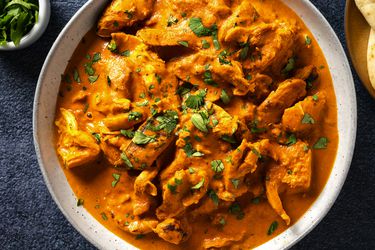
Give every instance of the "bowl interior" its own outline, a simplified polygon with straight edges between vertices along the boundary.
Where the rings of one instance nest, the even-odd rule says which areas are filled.
[[[95,25],[100,12],[108,2],[107,0],[90,0],[81,8],[63,30],[50,51],[40,75],[34,102],[34,139],[37,156],[46,183],[53,198],[62,212],[74,227],[93,244],[101,249],[134,249],[131,245],[109,231],[91,216],[84,208],[76,206],[76,198],[65,177],[58,160],[54,147],[53,139],[55,108],[60,82],[60,77],[76,47],[85,33]],[[336,35],[328,23],[316,8],[307,0],[296,1],[292,0],[282,0],[303,19],[318,41],[326,57],[332,76],[337,99],[339,135],[340,139],[336,160],[329,179],[324,189],[317,200],[298,222],[277,237],[276,237],[256,249],[284,249],[291,246],[312,230],[327,213],[337,197],[345,180],[352,158],[355,141],[357,116],[355,90],[350,68],[344,51]]]

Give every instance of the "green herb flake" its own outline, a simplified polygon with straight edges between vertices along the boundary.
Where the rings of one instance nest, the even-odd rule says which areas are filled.
[[[120,133],[124,136],[130,139],[132,139],[134,136],[135,132],[131,130],[121,130]]]
[[[318,94],[314,94],[312,97],[312,98],[316,103],[319,99]]]
[[[130,111],[132,112],[129,112],[128,119],[128,121],[137,121],[142,117],[142,113],[134,111]]]
[[[287,146],[291,146],[297,143],[297,139],[295,135],[293,134],[291,134],[288,138],[287,142],[286,143]]]
[[[206,95],[206,91],[204,90],[200,90],[197,95],[191,95],[186,99],[185,104],[188,108],[194,109],[198,109],[202,106],[204,105],[204,99]]]
[[[146,236],[143,234],[138,234],[138,236],[137,234],[135,238],[138,239],[136,240],[142,239]]]
[[[198,190],[203,187],[203,186],[205,182],[205,178],[201,178],[203,179],[195,185],[190,188],[193,190]]]
[[[229,60],[227,60],[227,58],[229,54],[227,50],[222,50],[224,51],[220,52],[218,58],[219,56],[219,60],[220,64],[225,65],[232,65],[231,61]]]
[[[254,153],[260,160],[262,157],[262,156],[259,152],[259,151],[254,148],[250,150],[253,152],[251,153]]]
[[[312,44],[312,40],[307,34],[305,37],[305,44],[308,46]]]
[[[161,84],[162,80],[161,76],[157,74],[155,74],[155,78],[157,79],[158,84]]]
[[[230,179],[230,180],[233,185],[235,189],[238,189],[239,183],[240,185],[240,180],[238,179]]]
[[[97,62],[101,60],[101,54],[102,53],[98,52],[94,54],[92,61],[93,63]]]
[[[245,43],[242,47],[241,52],[240,50],[239,58],[241,61],[245,61],[248,57],[250,49],[250,47],[249,43]]]
[[[186,41],[178,41],[178,44],[184,47],[188,48],[189,47],[189,43]]]
[[[195,172],[195,170],[191,167],[189,167],[188,170],[190,174],[196,173]]]
[[[84,200],[80,198],[77,200],[77,207],[82,206],[84,204]]]
[[[172,15],[171,14],[168,18],[167,23],[167,27],[171,27],[172,25],[177,24],[179,20],[175,17]]]
[[[220,97],[222,102],[225,104],[229,104],[231,100],[231,98],[228,94],[224,89],[222,89]]]
[[[81,81],[78,70],[76,69],[74,69],[73,76],[73,77],[75,81],[75,82],[80,83],[81,83]]]
[[[88,102],[87,104],[86,102],[83,109],[83,113],[86,114],[88,110],[89,106]]]
[[[272,222],[268,230],[267,235],[269,235],[269,236],[273,234],[277,229],[278,227],[278,223],[279,222],[275,221],[273,222]]]
[[[207,40],[203,39],[202,42],[202,48],[205,49],[209,49],[211,45],[210,44]]]
[[[100,143],[101,142],[101,138],[100,134],[96,133],[92,133],[93,137],[95,138],[98,143]]]
[[[128,19],[132,19],[134,15],[134,13],[132,11],[126,10],[124,11],[128,18]]]
[[[90,83],[91,84],[95,83],[97,81],[99,77],[98,75],[94,76],[96,75],[92,76],[89,76],[88,79]]]
[[[141,107],[147,106],[149,103],[149,101],[147,100],[145,100],[141,102],[137,102],[136,105],[136,106]]]
[[[295,67],[296,61],[294,57],[292,57],[288,59],[288,62],[284,69],[283,68],[282,72],[284,75],[288,74],[292,71],[293,71]]]
[[[187,13],[186,12],[182,12],[181,15],[184,19],[187,15]]]
[[[259,204],[260,202],[260,197],[256,197],[251,200],[252,204]]]
[[[199,129],[201,131],[205,133],[209,132],[208,131],[205,120],[203,118],[201,114],[196,113],[192,115],[191,120],[195,127]]]
[[[212,74],[210,70],[210,66],[211,67],[208,63],[205,67],[205,71],[203,75],[203,79],[206,84],[216,87],[218,87],[218,85],[213,79]]]
[[[314,124],[315,122],[315,121],[311,115],[307,113],[305,113],[302,120],[301,121],[302,124]]]
[[[194,139],[199,142],[202,142],[202,140],[198,135],[194,135]]]
[[[314,144],[313,149],[326,149],[327,147],[328,142],[329,142],[327,138],[326,137],[322,137],[320,138],[319,138],[317,142]]]
[[[223,172],[224,168],[224,165],[222,161],[220,160],[215,160],[211,161],[211,167],[214,172],[219,173]]]
[[[176,194],[177,193],[176,189],[177,191],[177,185],[172,185],[168,183],[167,186],[167,187],[170,191],[172,194]]]
[[[156,140],[156,135],[152,136],[148,136],[143,133],[139,131],[136,131],[134,136],[132,140],[133,142],[134,143],[138,145],[145,145],[149,143],[155,142]]]
[[[243,219],[245,215],[241,208],[239,203],[238,202],[234,202],[229,208],[229,212],[234,215],[236,215],[236,218],[239,220]]]
[[[95,71],[92,66],[94,64],[91,62],[86,63],[84,65],[85,73],[89,75],[89,76],[93,76],[95,73]]]
[[[212,32],[212,28],[208,28],[203,25],[202,20],[201,18],[196,17],[192,17],[189,22],[189,26],[190,28],[194,33],[196,35],[199,37],[207,36],[211,36],[213,31]]]
[[[195,152],[191,155],[194,157],[201,157],[205,155],[201,152],[197,152],[199,151]]]
[[[108,43],[107,48],[108,50],[114,53],[118,52],[117,51],[117,45],[115,41],[116,40],[112,40]]]
[[[221,226],[225,226],[226,224],[225,218],[223,217],[221,217],[219,221],[219,223]]]
[[[131,162],[127,156],[125,152],[124,152],[121,154],[121,158],[124,163],[131,169],[135,168],[134,167]]]
[[[108,220],[108,218],[104,212],[102,212],[101,215],[102,219],[106,221]]]
[[[208,191],[208,197],[212,200],[216,207],[217,206],[219,205],[219,198],[215,191],[211,189]]]
[[[186,143],[183,149],[185,153],[188,157],[192,157],[192,156],[196,151],[193,147],[191,143],[190,142],[186,142]]]
[[[116,186],[120,179],[121,175],[122,174],[113,173],[112,175],[114,179],[111,184],[113,188]]]
[[[122,52],[121,55],[127,57],[129,57],[131,53],[130,50],[126,50]]]
[[[236,139],[234,136],[224,135],[221,137],[222,140],[227,142],[231,144],[237,144],[237,140]]]

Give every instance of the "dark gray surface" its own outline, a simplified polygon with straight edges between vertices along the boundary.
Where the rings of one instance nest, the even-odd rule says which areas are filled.
[[[33,145],[32,130],[32,106],[36,82],[44,60],[56,37],[75,12],[82,6],[85,0],[52,0],[52,12],[51,21],[45,34],[38,43],[27,49],[17,52],[0,52],[0,205],[0,243],[1,249],[94,249],[91,245],[75,230],[63,216],[51,198],[45,185],[37,163]],[[375,170],[374,166],[375,154],[374,146],[375,136],[375,101],[371,99],[354,74],[358,101],[358,137],[352,166],[344,187],[336,203],[325,218],[303,241],[296,245],[293,249],[375,249],[375,215],[374,211],[375,203]],[[333,1],[319,0],[311,1],[319,8],[334,28],[340,39],[344,44],[344,0]]]

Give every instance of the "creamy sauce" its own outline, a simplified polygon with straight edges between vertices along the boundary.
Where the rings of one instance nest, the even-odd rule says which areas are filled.
[[[246,229],[246,235],[240,246],[233,247],[233,249],[247,248],[247,249],[255,247],[271,239],[284,231],[287,227],[283,221],[274,211],[265,199],[261,199],[259,203],[246,202],[247,206],[242,208],[246,216],[241,220],[237,220],[234,216],[228,216],[224,229],[212,226],[211,221],[204,217],[192,223],[193,233],[189,240],[179,245],[173,245],[161,239],[154,234],[149,234],[140,239],[118,228],[116,223],[111,220],[110,215],[106,214],[108,220],[103,219],[103,213],[107,213],[106,208],[106,198],[113,188],[111,184],[113,180],[112,174],[120,172],[101,158],[97,162],[86,166],[71,169],[63,168],[68,181],[77,197],[84,200],[84,208],[107,228],[126,241],[142,249],[201,249],[203,239],[216,236],[235,235]],[[282,194],[281,198],[284,207],[291,219],[292,224],[296,223],[300,217],[304,214],[320,194],[330,174],[336,155],[338,141],[336,100],[331,77],[326,61],[322,52],[313,36],[295,13],[278,0],[268,0],[264,1],[254,1],[254,7],[260,6],[265,10],[276,13],[279,19],[295,20],[301,29],[301,33],[306,34],[312,39],[312,47],[298,55],[304,65],[315,65],[319,70],[320,76],[316,83],[316,88],[308,93],[312,94],[324,90],[327,97],[327,106],[326,113],[320,124],[319,132],[309,139],[309,145],[313,145],[320,137],[326,137],[330,140],[327,149],[321,150],[313,150],[313,167],[311,188],[308,192],[299,194]],[[90,93],[104,92],[108,88],[102,84],[89,84],[83,65],[89,61],[84,55],[94,55],[97,51],[104,55],[110,53],[106,48],[109,40],[99,38],[92,29],[82,40],[71,59],[65,72],[72,76],[75,69],[77,69],[82,82],[70,84],[63,82],[60,88],[60,96],[57,102],[57,107],[73,110],[79,125],[83,130],[94,119],[102,119],[104,116],[81,103],[73,103],[72,99],[83,89]],[[133,186],[128,184],[133,182],[135,177],[129,175],[124,170],[116,187],[127,192],[132,192]],[[266,234],[272,221],[278,221],[278,229],[271,235]],[[232,102],[226,109],[235,111],[237,109],[236,102]],[[252,197],[246,195],[239,200],[251,201]],[[104,81],[105,75],[99,75],[99,80]],[[101,72],[101,67],[97,66],[96,71]],[[92,119],[86,114],[91,114]]]

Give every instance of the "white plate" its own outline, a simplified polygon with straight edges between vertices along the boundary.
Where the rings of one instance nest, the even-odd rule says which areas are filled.
[[[70,58],[81,39],[95,24],[101,11],[108,2],[107,0],[91,0],[86,3],[75,15],[63,30],[54,44],[46,60],[40,75],[35,95],[33,123],[35,147],[41,169],[47,186],[53,198],[62,212],[74,227],[93,244],[101,249],[135,249],[131,245],[109,231],[91,216],[84,208],[76,206],[76,198],[66,179],[58,161],[53,140],[54,122],[56,103],[62,73],[66,67]],[[356,133],[357,116],[356,99],[353,79],[346,55],[337,37],[329,24],[318,10],[307,0],[282,0],[303,19],[318,41],[326,57],[332,76],[337,99],[338,111],[338,126],[340,140],[336,160],[330,177],[324,189],[316,201],[298,222],[278,236],[257,248],[258,249],[285,249],[290,247],[312,230],[325,216],[335,201],[343,185],[350,167],[354,149]]]

